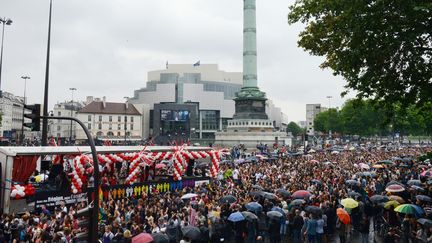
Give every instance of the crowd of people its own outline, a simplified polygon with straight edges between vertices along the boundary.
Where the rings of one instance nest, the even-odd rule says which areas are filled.
[[[260,155],[261,161],[252,163],[226,163],[221,166],[219,176],[208,184],[164,193],[156,191],[136,197],[132,197],[116,200],[112,198],[102,201],[100,206],[99,237],[102,243],[131,242],[133,238],[145,234],[153,235],[153,242],[245,242],[249,243],[260,242],[300,242],[317,243],[338,241],[342,243],[355,239],[364,242],[432,242],[432,175],[427,171],[432,170],[431,160],[419,161],[419,156],[432,151],[430,147],[407,147],[396,149],[376,148],[337,151],[325,150],[303,155],[283,156],[270,160]],[[76,235],[84,230],[78,223],[77,211],[88,206],[84,203],[68,206],[63,203],[52,211],[44,207],[40,212],[20,215],[2,215],[0,219],[0,242],[73,242]],[[395,211],[401,204],[409,209]],[[112,175],[115,179],[121,175]],[[396,189],[390,185],[399,185]]]

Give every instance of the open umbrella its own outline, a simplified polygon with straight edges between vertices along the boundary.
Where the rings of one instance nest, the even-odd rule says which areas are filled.
[[[271,193],[265,192],[263,196],[265,198],[271,200],[277,200],[278,198],[275,194]]]
[[[371,166],[376,169],[383,169],[384,167],[384,166],[380,164],[376,164],[376,165]]]
[[[153,241],[153,237],[150,234],[146,233],[141,233],[136,236],[132,238],[132,243],[149,243]]]
[[[291,195],[290,192],[284,189],[280,189],[276,190],[276,192],[277,193],[283,196],[284,197],[289,197]]]
[[[425,191],[425,189],[423,187],[415,185],[413,185],[410,187],[412,190],[419,191]]]
[[[390,199],[388,197],[381,195],[372,195],[374,196],[370,197],[370,200],[374,203],[379,203],[386,202]]]
[[[197,194],[193,193],[188,193],[184,195],[180,198],[184,200],[185,200],[193,198],[199,196]]]
[[[400,205],[400,203],[396,201],[392,200],[390,201],[389,201],[384,204],[384,208],[388,209],[395,208]]]
[[[300,199],[307,199],[312,195],[309,191],[303,190],[299,190],[295,192],[292,195],[293,198]]]
[[[263,208],[262,205],[256,202],[249,202],[251,203],[247,203],[245,206],[247,210],[257,213],[262,211]]]
[[[271,219],[279,219],[283,217],[283,214],[279,212],[275,211],[270,211],[268,212],[267,213],[267,217]]]
[[[358,207],[358,202],[351,198],[346,198],[342,200],[341,201],[341,205],[342,205],[346,208],[350,208],[350,209]]]
[[[376,163],[379,164],[383,164],[392,165],[395,163],[390,160],[383,160],[378,162]]]
[[[152,243],[170,243],[170,239],[169,239],[168,235],[160,233],[154,233],[153,235],[152,233],[153,241]]]
[[[228,195],[221,197],[219,201],[221,202],[219,203],[225,204],[223,203],[227,203],[231,204],[237,201],[237,198],[231,195]]]
[[[390,197],[389,195],[389,200],[391,200],[396,201],[400,203],[404,203],[405,201],[402,197],[395,195],[391,195]]]
[[[264,191],[264,188],[258,185],[253,185],[252,188],[257,190]]]
[[[201,233],[199,229],[199,228],[192,226],[186,226],[181,228],[181,233],[182,231],[183,236],[187,237],[192,240],[199,240],[201,237]]]
[[[416,215],[416,216],[424,214],[423,208],[422,210],[419,206],[412,204],[403,204],[398,206],[393,210],[400,213]]]
[[[388,192],[401,192],[405,190],[405,188],[403,186],[395,184],[387,186],[385,190]]]
[[[356,180],[347,180],[344,182],[348,185],[360,185],[360,182]]]
[[[369,170],[370,168],[371,167],[367,164],[363,163],[359,163],[359,167],[362,169],[364,169]]]
[[[259,196],[263,197],[265,194],[265,192],[263,191],[253,191],[249,192],[249,196],[250,195],[254,197]]]
[[[349,197],[354,199],[362,197],[363,196],[359,193],[354,191],[350,191],[348,194]]]
[[[296,199],[290,202],[292,203],[288,204],[291,206],[298,206],[303,204],[307,202],[306,201],[302,199]]]
[[[286,214],[282,208],[275,206],[273,207],[272,207],[271,211],[273,211],[280,212],[285,218],[286,216]]]
[[[245,220],[245,218],[241,212],[233,212],[235,213],[231,213],[228,218],[229,221],[233,222],[237,222]]]
[[[422,225],[423,225],[427,227],[432,227],[432,220],[424,218],[421,218],[416,221]]]
[[[336,155],[340,153],[339,151],[335,150],[336,151],[332,151],[331,154]]]
[[[424,195],[417,195],[416,198],[417,200],[425,202],[432,202],[432,198],[428,196]]]
[[[350,222],[350,216],[344,209],[340,208],[338,208],[337,211],[337,215],[340,221],[344,224],[349,224]]]
[[[322,212],[321,208],[320,208],[316,206],[307,206],[305,209],[306,212],[312,213],[318,215],[322,213]]]
[[[409,180],[407,183],[407,185],[413,186],[411,185],[421,186],[422,184],[423,183],[419,180]]]
[[[386,188],[387,187],[391,185],[397,185],[404,186],[404,184],[398,181],[393,180],[389,182],[386,184]]]
[[[420,174],[422,177],[432,177],[432,170],[428,170],[423,172]]]
[[[313,179],[312,178],[311,183],[317,184],[321,184],[323,183],[319,180],[317,179]]]
[[[244,217],[247,221],[257,221],[258,219],[257,215],[256,215],[253,213],[246,211],[242,212],[242,213]]]

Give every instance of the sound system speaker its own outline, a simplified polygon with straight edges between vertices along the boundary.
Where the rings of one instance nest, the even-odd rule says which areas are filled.
[[[195,160],[193,159],[189,159],[189,160],[186,171],[186,175],[189,176],[193,176],[193,169],[195,164]]]
[[[39,170],[44,171],[48,171],[50,169],[49,166],[50,161],[48,160],[41,160],[41,169]]]

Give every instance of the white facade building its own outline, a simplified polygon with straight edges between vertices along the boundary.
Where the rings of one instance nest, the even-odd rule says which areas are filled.
[[[127,103],[122,103],[106,102],[105,97],[100,101],[99,99],[93,100],[92,96],[87,99],[89,103],[77,112],[77,118],[83,122],[86,125],[92,136],[101,139],[107,139],[113,141],[134,140],[142,140],[142,114],[138,111],[134,105]],[[85,140],[86,136],[83,130],[77,127],[76,132],[76,140]]]
[[[24,97],[16,96],[12,94],[7,92],[3,92],[3,97],[0,98],[0,112],[2,117],[1,121],[0,132],[0,137],[7,139],[18,139],[22,133],[23,111]]]
[[[49,123],[49,129],[48,135],[57,138],[68,140],[72,138],[73,141],[76,137],[76,132],[77,126],[76,122],[73,122],[65,120],[51,120]],[[53,116],[57,117],[61,116],[66,117],[76,117],[77,111],[84,107],[85,103],[83,102],[75,102],[70,101],[66,102],[60,102],[54,105],[52,113]]]
[[[166,69],[153,71],[148,72],[148,79],[146,87],[134,91],[134,97],[130,99],[131,103],[136,105],[140,113],[145,114],[149,114],[150,119],[143,119],[143,137],[154,135],[167,134],[168,129],[177,129],[179,133],[187,133],[187,138],[214,138],[215,132],[225,129],[227,125],[228,120],[232,119],[235,112],[235,105],[234,100],[236,92],[241,90],[244,75],[240,72],[227,72],[219,69],[218,64],[203,64],[196,66],[189,64],[169,64]],[[185,109],[189,111],[189,117],[185,124],[179,124],[180,122],[174,122],[164,124],[161,120],[161,115],[168,110],[174,110],[181,111]],[[268,99],[266,109],[270,120],[274,123],[276,127],[280,127],[287,122],[286,116]]]
[[[314,122],[315,117],[321,112],[322,112],[322,109],[321,104],[307,104],[306,107],[306,133],[309,135],[315,135]]]

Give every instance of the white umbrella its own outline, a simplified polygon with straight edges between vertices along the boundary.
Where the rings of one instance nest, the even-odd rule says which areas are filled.
[[[188,193],[184,195],[180,198],[184,200],[193,198],[199,196],[197,194],[193,193]]]
[[[336,151],[332,151],[331,154],[339,154],[341,152],[334,150]]]
[[[360,168],[368,170],[370,169],[370,166],[364,163],[361,163],[359,164]]]

